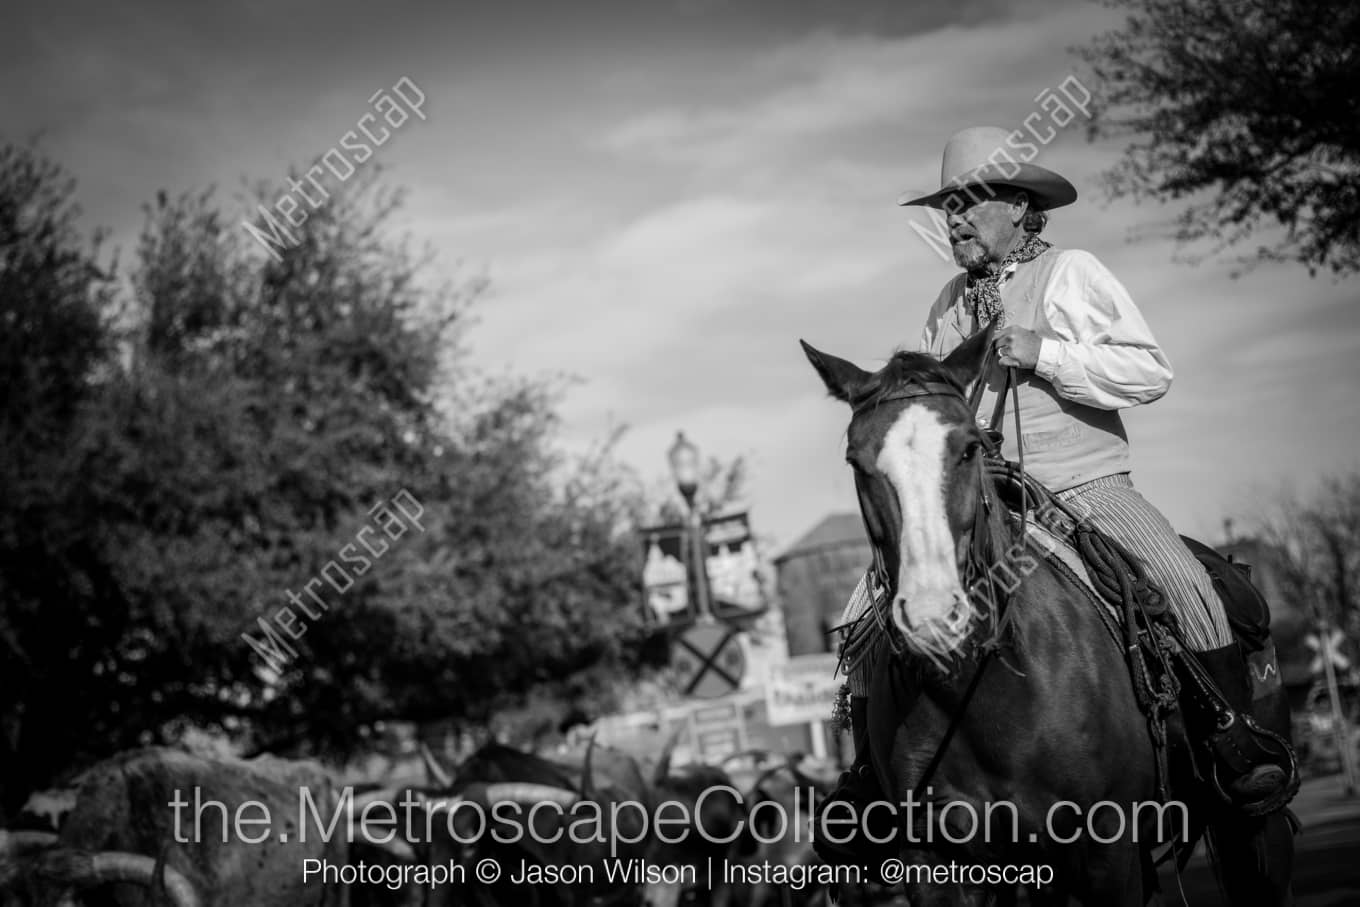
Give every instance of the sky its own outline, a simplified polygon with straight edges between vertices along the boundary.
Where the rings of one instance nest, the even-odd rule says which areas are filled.
[[[409,195],[398,223],[437,252],[440,272],[490,278],[467,339],[474,361],[495,373],[574,376],[562,406],[564,445],[581,450],[624,425],[618,455],[645,477],[664,478],[669,444],[680,429],[709,456],[748,459],[751,522],[775,555],[829,513],[855,510],[853,487],[842,457],[847,410],[827,397],[798,340],[873,369],[900,347],[915,348],[929,304],[957,268],[919,235],[931,224],[921,210],[896,205],[902,192],[936,189],[945,139],[971,124],[1018,128],[1034,113],[1057,128],[1036,159],[1076,184],[1078,203],[1054,212],[1045,239],[1094,253],[1125,284],[1172,362],[1175,382],[1161,401],[1126,412],[1137,486],[1182,532],[1217,542],[1229,515],[1245,525],[1281,493],[1307,491],[1321,474],[1355,469],[1360,312],[1355,285],[1288,264],[1263,265],[1236,279],[1228,257],[1192,264],[1157,233],[1178,209],[1106,198],[1098,181],[1122,148],[1086,140],[1083,115],[1061,124],[1044,101],[1071,77],[1100,99],[1071,49],[1120,21],[1110,10],[1085,0],[941,3],[705,0],[453,3],[415,2],[73,3],[58,0],[8,9],[0,50],[6,83],[0,113],[7,141],[40,136],[43,148],[75,175],[87,223],[108,228],[127,262],[148,200],[217,185],[226,198],[247,179],[278,181],[333,148],[403,78],[426,99],[372,156]]]

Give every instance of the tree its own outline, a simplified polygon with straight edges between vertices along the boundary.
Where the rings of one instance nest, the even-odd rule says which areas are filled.
[[[111,320],[114,267],[100,262],[98,242],[89,243],[79,234],[74,180],[32,147],[0,147],[0,793],[23,787],[35,777],[31,769],[85,732],[65,715],[35,707],[49,687],[65,682],[68,668],[107,637],[100,623],[74,623],[61,608],[49,609],[49,603],[107,594],[107,571],[86,534],[78,469],[69,453],[104,375],[115,366]],[[104,611],[112,616],[122,604],[110,594]],[[18,759],[19,751],[35,740],[31,761]],[[0,796],[0,814],[15,804]]]
[[[1091,69],[1097,98],[1088,135],[1129,142],[1121,161],[1105,175],[1111,196],[1190,201],[1174,222],[1174,236],[1180,243],[1211,241],[1215,255],[1274,224],[1283,228],[1283,237],[1257,250],[1256,259],[1302,262],[1313,276],[1322,267],[1344,275],[1360,270],[1360,51],[1360,7],[1348,0],[1107,0],[1112,7],[1130,12],[1123,27],[1101,35],[1078,53]]]
[[[499,708],[526,701],[604,702],[618,679],[640,671],[637,579],[642,559],[627,519],[637,506],[606,444],[583,460],[565,458],[556,445],[558,390],[537,380],[482,380],[465,363],[460,328],[482,282],[433,283],[409,243],[391,238],[390,220],[402,200],[372,172],[332,194],[296,231],[298,242],[273,259],[223,212],[211,191],[149,205],[122,329],[113,329],[113,303],[62,217],[60,171],[11,156],[0,170],[0,224],[18,222],[0,265],[0,317],[34,337],[8,350],[4,365],[29,378],[5,388],[3,416],[26,429],[3,437],[28,446],[3,459],[0,536],[0,642],[13,656],[0,659],[0,802],[8,807],[61,773],[130,746],[173,741],[191,730],[209,730],[250,750],[341,757],[358,750],[384,721],[440,719],[477,727]],[[351,559],[364,529],[371,532],[366,567]]]
[[[1266,536],[1288,553],[1288,580],[1299,600],[1311,603],[1312,616],[1340,629],[1355,643],[1360,643],[1360,472],[1326,477],[1316,493],[1307,499],[1292,498],[1284,501],[1277,515],[1266,523]]]

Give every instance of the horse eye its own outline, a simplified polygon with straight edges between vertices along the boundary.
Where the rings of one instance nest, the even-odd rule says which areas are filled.
[[[977,440],[970,440],[960,455],[960,462],[966,462],[971,461],[981,449],[981,442]]]

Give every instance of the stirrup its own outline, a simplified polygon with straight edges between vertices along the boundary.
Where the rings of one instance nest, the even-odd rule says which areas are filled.
[[[1209,781],[1223,801],[1248,816],[1258,817],[1270,814],[1286,806],[1299,790],[1301,779],[1294,750],[1280,735],[1257,724],[1250,716],[1230,711],[1205,743],[1209,759]]]
[[[1249,816],[1264,816],[1283,808],[1299,790],[1301,779],[1294,749],[1281,734],[1260,726],[1249,714],[1237,709],[1218,687],[1217,682],[1200,658],[1221,659],[1230,647],[1195,653],[1186,647],[1183,640],[1177,638],[1172,654],[1183,677],[1183,689],[1205,717],[1203,724],[1208,725],[1198,742],[1205,752],[1207,764],[1205,774],[1213,790],[1223,802]],[[1283,781],[1264,796],[1257,798],[1241,786],[1244,781],[1255,776],[1250,786],[1261,784],[1271,773],[1256,772],[1261,766],[1273,766],[1284,775]],[[1234,642],[1232,652],[1235,657],[1240,657]]]
[[[1240,802],[1251,803],[1261,802],[1274,795],[1281,789],[1287,786],[1288,780],[1285,770],[1273,764],[1267,763],[1255,767],[1246,775],[1237,779],[1229,785],[1231,795]]]

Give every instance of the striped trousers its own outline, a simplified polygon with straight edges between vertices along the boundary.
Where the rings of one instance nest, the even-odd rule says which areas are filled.
[[[1127,472],[1097,479],[1058,493],[1058,497],[1091,525],[1117,541],[1143,562],[1150,581],[1163,591],[1189,645],[1194,650],[1214,649],[1232,643],[1233,638],[1223,605],[1206,570],[1186,547],[1166,518],[1135,489]]]

